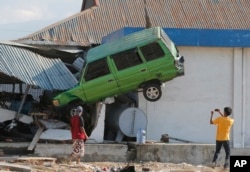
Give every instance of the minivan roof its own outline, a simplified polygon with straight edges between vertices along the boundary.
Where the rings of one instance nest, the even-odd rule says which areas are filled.
[[[87,61],[90,62],[95,61],[104,57],[126,50],[133,48],[137,47],[136,46],[155,41],[156,40],[161,38],[161,32],[164,32],[162,28],[158,27],[154,27],[154,28],[145,29],[141,31],[136,32],[125,36],[118,40],[112,42],[106,43],[96,47],[89,50],[87,54]]]

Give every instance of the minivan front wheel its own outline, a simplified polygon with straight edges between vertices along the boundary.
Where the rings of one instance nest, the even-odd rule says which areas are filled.
[[[162,95],[162,91],[160,85],[158,84],[149,84],[145,86],[143,90],[143,94],[146,100],[153,102],[158,100],[160,99]]]

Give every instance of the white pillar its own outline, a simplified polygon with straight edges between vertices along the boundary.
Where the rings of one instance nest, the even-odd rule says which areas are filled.
[[[244,148],[245,128],[244,120],[245,114],[245,69],[244,62],[243,49],[241,48],[234,48],[234,53],[233,74],[233,114],[232,118],[233,117],[235,121],[233,127],[233,132],[232,137],[233,147],[236,148]]]
[[[104,131],[105,123],[104,125],[105,121],[105,112],[106,106],[107,105],[103,104],[101,109],[101,113],[100,111],[98,122],[96,127],[93,131],[88,141],[88,143],[103,143],[104,139]]]

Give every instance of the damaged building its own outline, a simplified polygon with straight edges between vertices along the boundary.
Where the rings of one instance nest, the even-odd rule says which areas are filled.
[[[249,13],[249,2],[242,0],[229,2],[224,0],[218,1],[210,0],[206,1],[194,0],[189,1],[143,0],[95,0],[91,1],[83,0],[81,12],[44,28],[34,33],[14,41],[23,45],[17,49],[23,48],[49,59],[60,59],[71,73],[79,80],[79,74],[88,50],[102,44],[104,38],[109,35],[119,38],[144,28],[159,26],[163,28],[185,57],[186,62],[185,77],[179,78],[165,85],[163,89],[164,94],[161,100],[155,103],[149,102],[144,99],[141,93],[134,95],[138,108],[145,112],[147,123],[146,128],[148,140],[160,140],[162,134],[168,134],[181,139],[199,143],[214,143],[213,129],[208,124],[210,111],[215,108],[227,106],[231,106],[233,110],[233,117],[236,121],[233,129],[231,146],[245,148],[250,146],[249,128],[246,124],[250,120],[248,115],[249,93],[248,89],[249,81],[248,76],[250,72],[248,68],[249,58],[249,23],[246,17]],[[106,110],[121,106],[115,103],[102,107],[98,121],[98,125],[94,126],[96,121],[91,125],[96,127],[90,136],[95,140],[102,143],[105,139]],[[118,98],[124,104],[130,106],[127,96]],[[19,82],[15,88],[8,87],[8,93],[17,88],[25,92],[26,88],[20,89]],[[37,86],[43,89],[42,85],[38,85],[25,81],[26,85]],[[89,109],[95,109],[95,113],[100,110],[94,105]],[[70,89],[77,81],[73,81],[71,86],[62,89]],[[63,90],[54,87],[45,90]],[[14,76],[15,81],[23,80]],[[195,118],[199,123],[191,122]],[[52,94],[48,91],[48,95],[51,99]],[[64,117],[68,114],[62,114],[58,116]],[[15,46],[3,44],[0,46]]]

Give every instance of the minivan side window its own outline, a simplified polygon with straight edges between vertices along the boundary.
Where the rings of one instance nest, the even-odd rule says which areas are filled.
[[[101,60],[100,60],[92,62],[93,63],[88,64],[85,75],[85,80],[88,81],[105,75],[110,73],[110,71],[107,64],[106,58]]]
[[[118,70],[122,70],[128,68],[142,63],[142,61],[136,49],[130,49],[132,50],[125,51],[111,56],[112,60],[113,59],[116,66]]]
[[[164,52],[161,47],[157,42],[153,42],[153,43],[148,44],[144,46],[140,47],[141,51],[143,55],[147,62],[148,61],[153,60],[164,56],[165,55]]]

